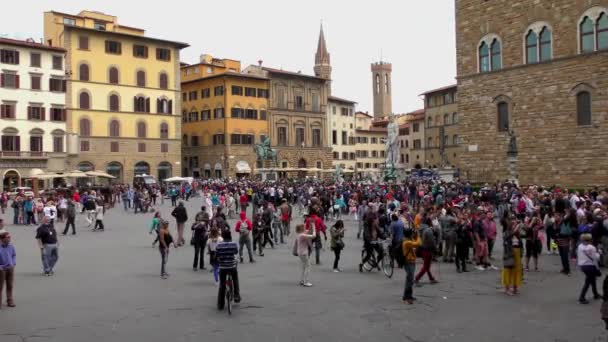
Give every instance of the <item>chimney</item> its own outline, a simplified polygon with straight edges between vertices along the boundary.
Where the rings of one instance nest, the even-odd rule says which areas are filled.
[[[263,61],[264,60],[258,60],[258,66],[261,67],[262,67]]]

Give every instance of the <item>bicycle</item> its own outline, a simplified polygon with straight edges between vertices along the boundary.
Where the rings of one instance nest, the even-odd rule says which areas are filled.
[[[383,256],[379,261],[377,255],[378,251],[374,248],[372,248],[372,254],[370,258],[363,265],[362,269],[367,272],[371,272],[375,268],[382,270],[384,274],[387,278],[391,278],[393,274],[394,270],[394,259],[390,252],[390,248],[385,247],[386,243],[390,245],[390,240],[385,240],[381,241],[371,241],[372,246],[380,244],[381,252]],[[366,249],[363,249],[361,255],[362,261],[367,257],[367,253]]]
[[[226,286],[225,297],[228,314],[231,315],[232,313],[232,302],[234,298],[234,292],[232,276],[229,272],[226,277],[226,281],[225,282]]]

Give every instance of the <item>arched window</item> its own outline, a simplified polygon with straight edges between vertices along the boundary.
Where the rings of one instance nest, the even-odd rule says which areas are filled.
[[[389,84],[389,75],[387,74],[385,74],[385,93],[388,94],[390,93]]]
[[[108,72],[109,73],[108,77],[110,85],[111,84],[118,84],[119,82],[119,72],[117,68],[115,67],[111,67]]]
[[[595,46],[594,27],[593,22],[587,15],[583,20],[580,25],[580,36],[581,52],[591,52],[595,50]]]
[[[432,127],[432,117],[429,116],[427,120],[428,121],[427,126],[428,127]]]
[[[591,94],[587,91],[582,91],[577,94],[577,125],[582,126],[591,125]]]
[[[115,112],[119,111],[120,109],[119,100],[119,96],[116,94],[111,94],[109,97],[109,110]]]
[[[168,139],[169,133],[169,129],[168,124],[163,122],[160,126],[160,138],[163,139]]]
[[[119,137],[120,135],[120,125],[118,120],[113,120],[110,122],[109,129],[110,137]]]
[[[79,108],[82,109],[90,109],[90,96],[86,91],[82,91],[79,95]]]
[[[172,100],[169,100],[160,98],[158,99],[157,100],[157,113],[170,114],[172,113]]]
[[[140,138],[146,138],[147,133],[146,130],[146,124],[143,122],[138,122],[137,125],[137,137]]]
[[[537,35],[534,31],[530,30],[526,36],[526,62],[527,64],[536,63],[538,62],[538,39]]]
[[[540,61],[546,61],[552,59],[552,34],[549,28],[545,26],[542,30],[540,34],[540,50],[539,48]]]
[[[380,92],[380,84],[381,80],[380,79],[380,75],[378,74],[377,73],[375,78],[376,88],[376,93],[379,94]]]
[[[449,114],[445,113],[447,114],[444,114],[443,119],[443,124],[445,125],[449,125],[450,121],[449,123]]]
[[[149,102],[149,98],[145,98],[144,96],[135,96],[134,99],[134,111],[137,112],[149,112],[150,110]]]
[[[82,81],[89,81],[89,67],[88,65],[83,63],[79,67],[79,80]]]
[[[458,137],[458,135],[454,135],[453,138],[453,145],[455,146],[459,144]]]
[[[598,50],[608,49],[608,14],[605,12],[600,15],[598,19],[596,28],[597,32],[597,46]]]
[[[479,71],[482,72],[486,72],[490,71],[490,61],[489,50],[487,44],[483,41],[479,48]]]
[[[83,137],[89,137],[91,134],[91,124],[90,120],[86,118],[82,118],[81,120],[80,118],[79,126],[80,136]]]
[[[163,73],[160,74],[159,79],[159,88],[163,89],[167,89],[168,87],[168,78],[167,74],[163,72]]]
[[[491,45],[491,65],[492,71],[500,70],[502,66],[501,55],[501,43],[497,40],[499,39],[494,39]]]
[[[508,131],[509,129],[509,108],[507,103],[505,102],[501,102],[497,104],[497,121],[498,131]]]
[[[458,124],[458,116],[457,112],[454,112],[452,115],[452,123],[456,124],[457,122]]]
[[[141,87],[145,87],[146,85],[146,76],[145,71],[141,70],[138,70],[136,74],[136,82],[137,86]]]

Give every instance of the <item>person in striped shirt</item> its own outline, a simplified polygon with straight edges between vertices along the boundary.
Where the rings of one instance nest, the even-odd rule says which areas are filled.
[[[223,241],[216,246],[216,256],[219,267],[220,286],[218,293],[218,310],[223,310],[225,303],[226,279],[229,273],[232,277],[234,292],[234,299],[235,303],[239,303],[241,299],[240,295],[236,255],[238,254],[238,244],[232,241],[232,238],[230,230],[222,230],[222,237]]]

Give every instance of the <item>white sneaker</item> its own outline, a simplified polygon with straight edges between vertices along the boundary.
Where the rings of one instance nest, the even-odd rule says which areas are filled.
[[[305,283],[304,282],[303,286],[308,287],[312,287],[313,285],[309,282]]]
[[[475,267],[477,270],[484,271],[485,271],[485,268],[482,266],[477,266]]]
[[[335,273],[339,273],[341,271],[338,269],[333,269],[334,274]]]
[[[499,268],[493,265],[492,265],[489,267],[493,270],[499,270]]]

